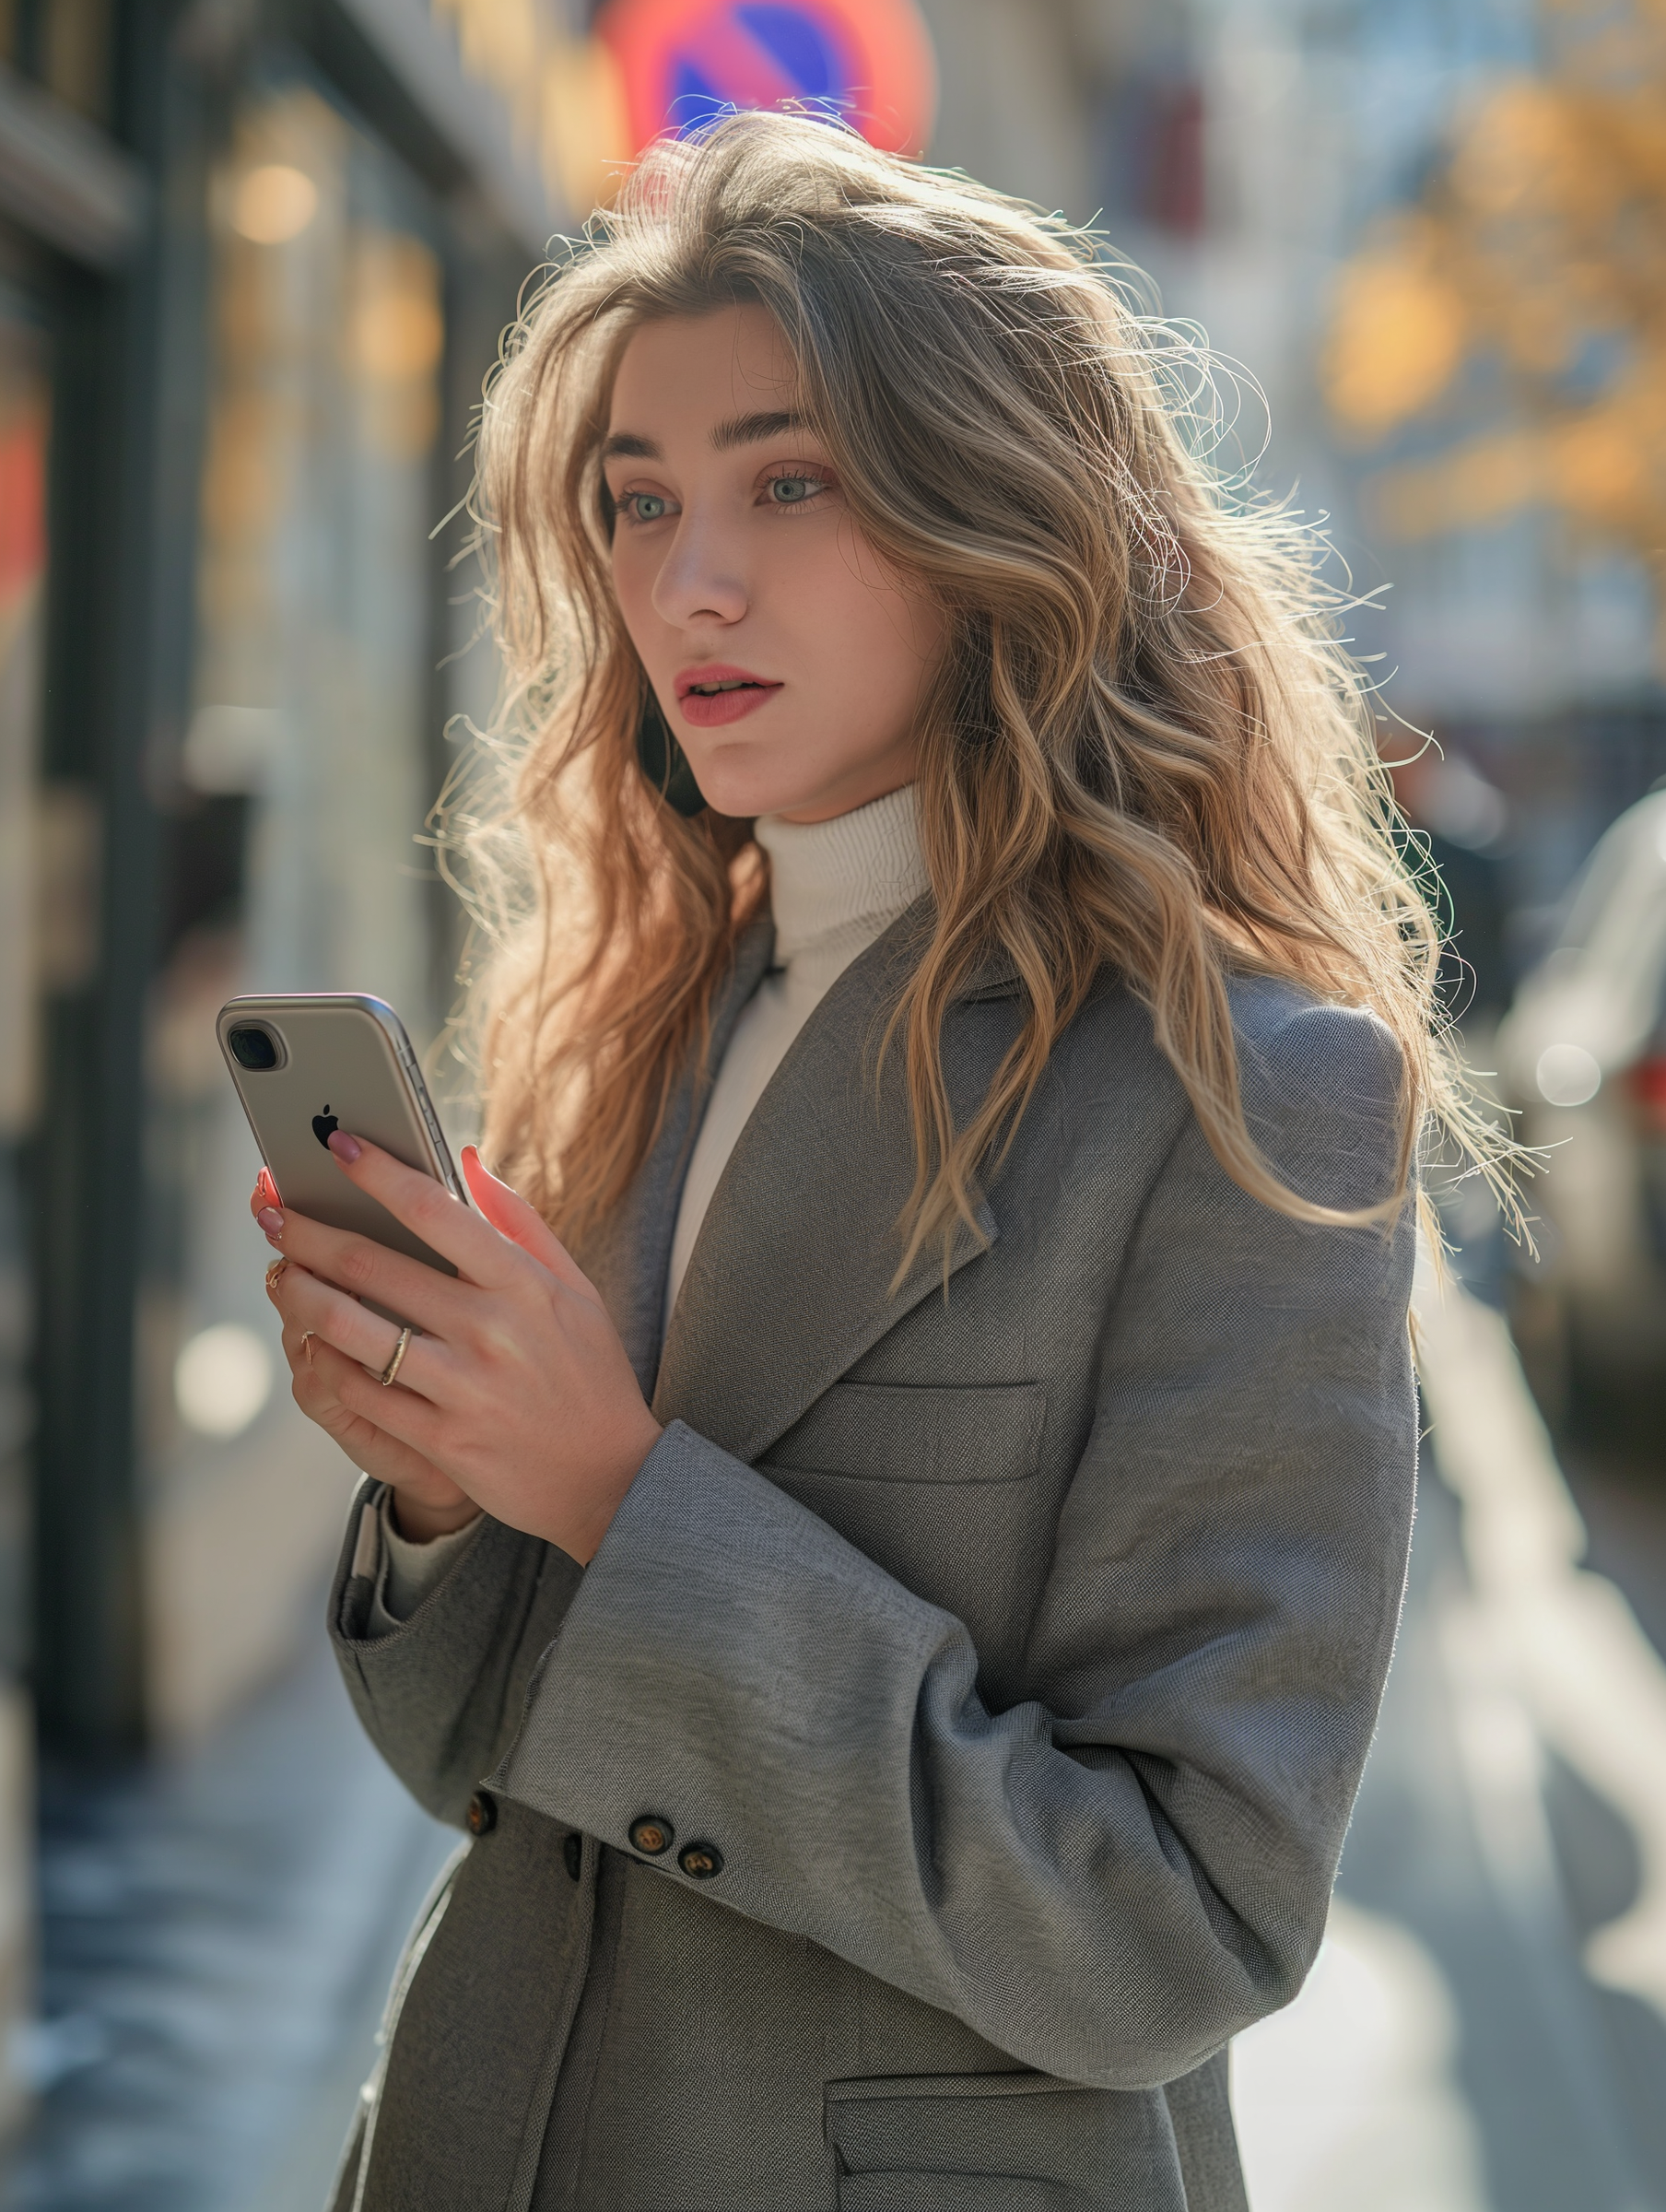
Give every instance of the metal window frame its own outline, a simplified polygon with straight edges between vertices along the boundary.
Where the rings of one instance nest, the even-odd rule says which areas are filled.
[[[527,264],[527,226],[505,207],[500,182],[481,175],[339,0],[123,0],[118,11],[113,136],[105,136],[7,71],[0,79],[0,213],[33,234],[56,335],[42,774],[93,793],[102,825],[95,971],[45,1005],[45,1118],[29,1150],[37,1321],[32,1685],[43,1751],[61,1759],[106,1761],[141,1752],[147,1743],[142,1441],[138,1430],[139,1296],[146,1272],[145,1065],[168,799],[190,706],[195,617],[196,539],[209,356],[208,167],[231,89],[252,48],[277,38],[296,46],[431,192],[444,219],[447,341],[432,512],[448,513],[468,480],[458,454],[475,397],[462,359],[508,318]],[[430,561],[428,724],[436,790],[444,761],[445,656],[454,642],[443,545]],[[449,978],[456,960],[441,932],[435,962]]]

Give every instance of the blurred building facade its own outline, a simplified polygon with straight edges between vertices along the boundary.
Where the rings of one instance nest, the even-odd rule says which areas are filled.
[[[354,987],[381,993],[426,1042],[449,1004],[456,928],[416,841],[445,770],[447,722],[489,705],[489,671],[463,654],[476,611],[433,530],[465,489],[468,422],[522,279],[566,218],[523,119],[463,63],[454,25],[416,0],[12,0],[0,17],[0,2134],[25,2101],[28,2044],[6,2033],[29,2011],[31,1769],[36,1757],[110,1760],[199,1736],[290,1653],[338,1530],[349,1477],[289,1405],[245,1203],[257,1158],[217,1057],[212,1015],[238,989]]]
[[[1104,228],[1119,251],[1152,276],[1166,313],[1201,325],[1216,358],[1233,453],[1262,456],[1257,480],[1323,530],[1337,550],[1331,573],[1366,598],[1349,629],[1380,681],[1384,755],[1407,758],[1432,729],[1460,776],[1414,779],[1413,813],[1491,916],[1475,933],[1499,940],[1488,988],[1496,1012],[1578,866],[1607,824],[1666,771],[1660,543],[1663,504],[1658,334],[1666,324],[1660,240],[1660,147],[1666,126],[1666,34],[1648,0],[1196,0],[1161,8],[1143,0],[928,0],[944,79],[933,157]]]
[[[427,535],[463,491],[467,417],[522,279],[613,141],[617,117],[577,0],[6,0],[0,7],[0,2024],[28,2008],[29,1766],[37,1729],[49,1756],[119,1755],[202,1734],[289,1649],[339,1524],[346,1472],[287,1406],[244,1201],[255,1158],[213,1045],[212,1014],[238,988],[377,989],[426,1042],[449,1000],[455,925],[415,841],[446,765],[446,723],[486,703],[466,588]],[[1518,959],[1503,915],[1551,901],[1607,820],[1666,768],[1653,581],[1635,546],[1530,493],[1424,527],[1411,475],[1498,416],[1484,360],[1431,384],[1429,297],[1368,290],[1397,226],[1425,209],[1480,100],[1552,72],[1570,0],[922,0],[941,77],[932,157],[1105,229],[1226,360],[1227,439],[1331,536],[1363,595],[1353,634],[1386,678],[1384,750],[1400,751],[1399,724],[1437,728],[1470,776],[1425,794],[1425,825],[1497,892],[1496,992]],[[1346,396],[1347,301],[1375,300],[1381,344],[1423,327],[1428,401],[1378,412]]]

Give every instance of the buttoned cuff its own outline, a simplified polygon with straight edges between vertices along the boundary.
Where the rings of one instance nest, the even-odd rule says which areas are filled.
[[[829,1818],[852,1803],[865,1806],[861,1839],[845,1832],[843,1871],[866,1899],[884,1888],[874,1866],[889,1852],[912,1856],[908,1748],[921,1676],[934,1654],[947,1650],[967,1688],[976,1664],[964,1629],[913,1594],[764,1476],[675,1420],[650,1453],[590,1564],[530,1691],[520,1734],[490,1787],[718,1894],[762,1922],[798,1930],[805,1900],[835,1889],[825,1844]]]

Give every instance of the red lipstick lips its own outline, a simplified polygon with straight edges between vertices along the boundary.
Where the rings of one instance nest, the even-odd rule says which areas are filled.
[[[686,669],[678,673],[675,682],[683,718],[696,727],[713,727],[735,722],[760,707],[781,688],[780,683],[763,678],[748,670],[728,665],[712,664]]]

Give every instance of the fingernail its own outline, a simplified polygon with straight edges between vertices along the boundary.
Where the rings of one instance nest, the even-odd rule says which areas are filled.
[[[263,1208],[256,1218],[258,1224],[269,1237],[275,1238],[280,1234],[284,1226],[285,1218],[281,1211],[270,1206]]]
[[[358,1160],[361,1154],[362,1147],[357,1138],[346,1132],[338,1129],[331,1134],[327,1141],[328,1147],[337,1158],[349,1164]]]

